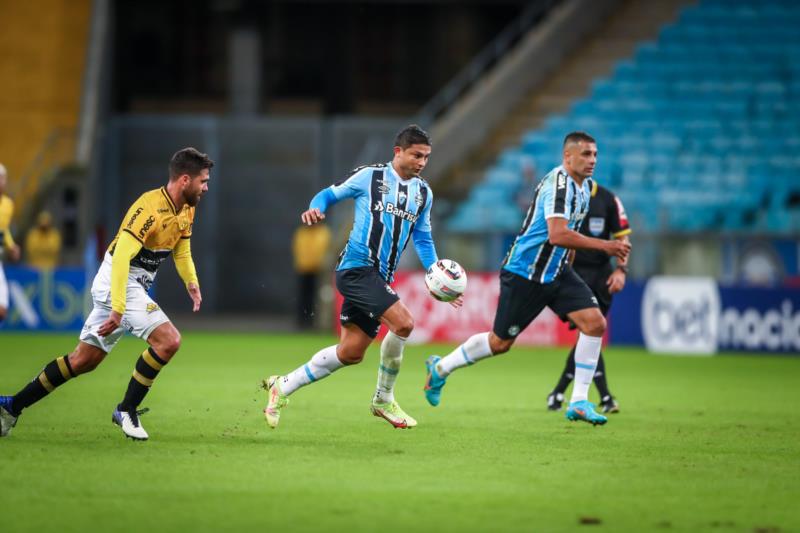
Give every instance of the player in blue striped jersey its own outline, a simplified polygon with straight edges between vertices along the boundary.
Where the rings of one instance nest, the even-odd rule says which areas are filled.
[[[594,405],[588,402],[588,391],[597,364],[606,322],[590,289],[570,266],[571,250],[580,249],[597,250],[625,259],[630,251],[630,244],[623,241],[609,241],[581,235],[578,230],[588,210],[597,151],[595,139],[583,132],[573,132],[566,136],[563,147],[563,163],[544,177],[537,187],[535,196],[525,218],[522,228],[503,263],[501,271],[501,291],[492,331],[474,335],[446,357],[431,356],[426,362],[428,373],[425,388],[426,399],[433,405],[438,405],[446,378],[455,370],[491,356],[507,352],[519,335],[547,305],[560,316],[567,316],[580,331],[575,351],[576,369],[572,400],[566,414],[569,420],[583,420],[595,424],[604,424],[608,419],[594,411]]]
[[[427,163],[431,150],[431,142],[427,133],[414,124],[399,131],[395,141],[393,160],[388,163],[363,166],[353,171],[347,179],[321,191],[312,200],[308,210],[301,214],[302,221],[309,225],[324,220],[327,208],[343,199],[353,198],[355,202],[355,220],[349,239],[336,265],[336,284],[344,299],[340,318],[342,330],[339,344],[320,350],[305,364],[284,376],[272,376],[264,382],[268,395],[268,403],[264,411],[268,423],[273,429],[278,424],[282,407],[288,403],[288,396],[301,387],[326,377],[343,366],[360,363],[383,322],[390,331],[382,342],[377,388],[371,407],[371,412],[399,428],[415,427],[416,421],[401,409],[394,398],[394,385],[399,372],[404,344],[413,329],[414,321],[410,312],[390,286],[402,253],[411,239],[425,270],[438,260],[431,233],[430,214],[433,197],[430,187],[419,175]],[[458,307],[461,303],[460,299],[453,304]]]

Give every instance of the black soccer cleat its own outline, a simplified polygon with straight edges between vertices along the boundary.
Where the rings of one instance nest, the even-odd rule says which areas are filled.
[[[617,413],[620,411],[619,406],[615,399],[611,395],[607,395],[602,398],[600,403],[601,411],[604,413]]]
[[[547,398],[547,409],[551,411],[557,411],[561,410],[563,405],[564,397],[563,393],[557,392],[552,392]]]

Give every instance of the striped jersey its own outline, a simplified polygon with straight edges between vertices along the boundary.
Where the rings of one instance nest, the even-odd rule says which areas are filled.
[[[559,166],[547,174],[537,186],[533,200],[528,210],[521,229],[503,263],[503,268],[522,277],[541,283],[550,283],[558,277],[567,261],[568,248],[552,245],[548,239],[547,218],[559,217],[567,219],[569,229],[577,231],[588,211],[593,183],[591,178],[585,179],[580,187],[563,167]]]
[[[391,282],[401,256],[410,238],[414,238],[417,250],[424,267],[428,268],[426,261],[435,262],[436,257],[423,259],[418,241],[429,239],[431,230],[430,213],[433,197],[432,192],[426,181],[419,177],[404,180],[394,170],[391,163],[362,166],[355,169],[345,181],[336,184],[330,188],[337,201],[352,197],[355,201],[354,224],[347,243],[340,255],[336,270],[370,266],[378,268],[381,275],[387,282]]]

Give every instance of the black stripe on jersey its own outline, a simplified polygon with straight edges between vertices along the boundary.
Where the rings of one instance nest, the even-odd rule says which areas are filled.
[[[555,247],[548,240],[543,243],[539,253],[537,261],[535,262],[533,271],[531,277],[532,280],[538,280],[542,275],[549,262],[551,257],[555,251]]]
[[[555,185],[556,189],[554,195],[554,208],[553,213],[562,214],[566,214],[567,181],[567,174],[562,171],[559,171],[556,176]]]
[[[572,198],[571,213],[576,213],[578,210],[578,194],[576,185],[574,181],[569,184],[572,190]]]
[[[159,267],[169,256],[173,252],[170,250],[159,250],[155,251],[142,248],[130,262],[130,265],[141,268],[152,273],[156,273]]]
[[[387,166],[386,163],[376,163],[374,164],[362,165],[351,170],[347,175],[344,180],[335,183],[334,186],[340,186],[351,177],[355,174],[362,170],[366,168],[384,168]]]
[[[394,272],[399,255],[399,241],[402,233],[403,219],[396,218],[393,222],[392,245],[388,259],[388,273],[387,278],[390,279]],[[398,183],[397,204],[398,209],[405,211],[408,203],[408,184]]]
[[[370,253],[373,265],[380,265],[380,248],[384,230],[384,225],[382,221],[382,216],[384,212],[383,197],[381,190],[383,183],[383,178],[384,172],[381,170],[374,170],[372,176],[370,190],[370,207],[372,218],[368,243]]]

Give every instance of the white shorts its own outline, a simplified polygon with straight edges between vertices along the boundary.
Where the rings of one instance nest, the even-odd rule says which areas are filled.
[[[107,353],[111,351],[121,338],[126,330],[132,334],[146,341],[152,332],[160,325],[169,322],[169,318],[149,296],[142,285],[136,279],[136,273],[132,269],[128,279],[126,299],[126,310],[122,317],[120,327],[106,337],[102,337],[97,334],[97,330],[108,318],[112,310],[110,292],[111,270],[110,258],[108,254],[94,279],[91,290],[94,307],[86,320],[80,335],[80,340],[84,342],[99,348]]]
[[[0,307],[8,309],[9,305],[9,296],[8,285],[7,280],[5,276],[3,266],[1,261],[0,263]]]

